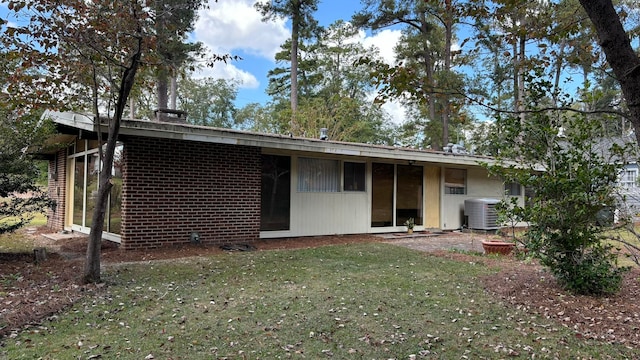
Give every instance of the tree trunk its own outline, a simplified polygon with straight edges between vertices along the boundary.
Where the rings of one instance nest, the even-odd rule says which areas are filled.
[[[579,0],[591,20],[597,32],[601,46],[606,56],[607,61],[613,70],[615,76],[620,84],[630,115],[630,120],[635,128],[636,141],[640,144],[640,59],[633,50],[629,37],[625,31],[615,10],[611,0]]]
[[[97,283],[101,281],[100,263],[101,245],[103,228],[109,193],[112,186],[111,179],[111,167],[105,168],[109,162],[109,140],[107,146],[104,152],[103,166],[99,174],[99,184],[98,195],[96,203],[96,207],[92,215],[92,222],[88,242],[83,280],[84,283]],[[110,160],[113,164],[113,154],[111,154]]]
[[[524,77],[525,73],[524,69],[526,53],[525,49],[526,47],[526,41],[527,39],[525,35],[520,35],[519,55],[518,80],[518,102],[518,109],[521,123],[524,124],[526,120],[525,108],[524,104],[525,100],[525,82]],[[526,24],[526,22],[523,17],[523,23]]]
[[[129,116],[131,119],[135,119],[136,113],[136,107],[135,100],[134,98],[130,98],[129,101]]]
[[[453,12],[451,0],[445,0],[445,12],[444,16],[445,38],[444,61],[444,68],[445,74],[449,75],[451,70],[452,56],[451,48],[452,44],[453,20]],[[447,146],[449,142],[450,103],[450,96],[445,90],[443,97],[442,125],[443,129],[442,137],[443,141],[443,146]]]
[[[520,74],[519,65],[518,57],[519,59],[518,45],[515,41],[512,45],[513,57],[513,90],[514,108],[515,112],[519,110],[519,72]]]
[[[111,179],[111,171],[113,164],[115,150],[121,121],[128,98],[135,81],[135,77],[140,63],[142,47],[142,40],[138,37],[138,47],[136,52],[131,55],[129,67],[125,68],[122,77],[116,101],[116,106],[114,115],[109,123],[108,136],[106,146],[104,150],[103,159],[99,174],[99,185],[98,196],[96,202],[96,207],[92,216],[92,222],[89,235],[83,279],[83,283],[96,283],[101,281],[100,266],[100,258],[102,235],[106,210],[107,209],[110,190],[112,186]],[[94,120],[100,133],[101,130],[99,113],[96,107]]]
[[[159,109],[164,109],[168,108],[168,76],[164,70],[160,70],[157,79],[156,87],[157,97],[157,105]]]
[[[525,49],[526,45],[526,34],[522,34],[513,42],[514,76],[514,109],[518,115],[521,128],[516,139],[516,143],[521,146],[525,138],[524,129],[526,118],[524,102],[525,100],[525,84],[524,80],[525,68],[524,70],[526,53]],[[525,26],[526,22],[526,18],[524,14],[518,22],[521,26]],[[519,29],[513,29],[516,34]]]
[[[423,37],[423,48],[424,64],[426,77],[425,82],[426,89],[425,93],[427,98],[429,114],[429,121],[436,121],[436,105],[434,91],[434,75],[433,62],[431,56],[428,35],[430,30],[429,25],[426,19],[426,16],[423,11],[420,15],[420,32]],[[440,148],[436,137],[431,140],[431,145],[434,150],[439,150]]]
[[[177,80],[175,75],[172,75],[170,79],[170,84],[171,86],[170,91],[169,108],[175,110],[177,109]]]
[[[298,98],[298,50],[301,10],[301,5],[298,1],[297,6],[292,15],[292,30],[291,53],[291,72],[290,76],[291,84],[291,93],[290,97],[292,114],[291,115],[291,125],[290,123],[291,132],[295,135],[299,135],[298,123],[297,120]]]

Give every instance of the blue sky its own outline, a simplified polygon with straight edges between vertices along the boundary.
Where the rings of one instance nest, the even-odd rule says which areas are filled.
[[[260,13],[253,7],[257,0],[206,0],[210,2],[207,8],[200,11],[191,40],[202,42],[210,53],[239,55],[243,60],[226,63],[216,63],[213,68],[204,68],[194,75],[198,77],[211,77],[215,79],[235,80],[240,84],[236,104],[239,108],[253,102],[264,104],[270,99],[264,92],[268,83],[267,72],[276,67],[274,58],[280,47],[290,36],[290,22],[286,19],[263,22]],[[315,16],[324,27],[340,19],[349,21],[353,14],[363,7],[359,0],[320,0]],[[363,43],[365,47],[376,46],[385,61],[392,64],[394,60],[393,48],[401,35],[399,29],[386,29],[373,33],[362,31],[355,40]],[[394,122],[401,123],[405,119],[403,108],[397,101],[382,105]],[[0,18],[7,19],[7,3],[0,0]]]
[[[269,100],[264,91],[268,82],[267,73],[276,66],[274,59],[275,53],[279,51],[280,47],[290,36],[290,23],[285,19],[265,23],[261,21],[261,15],[252,7],[256,0],[210,0],[209,8],[201,12],[193,34],[193,39],[204,43],[213,53],[228,53],[241,56],[243,60],[226,64],[220,63],[211,68],[202,70],[198,75],[217,78],[234,79],[240,82],[237,105],[241,106],[253,102],[263,103]],[[321,0],[315,16],[324,27],[340,19],[349,20],[354,13],[362,8],[359,0]],[[397,30],[384,30],[373,34],[362,32],[357,40],[368,46],[377,46],[386,60],[393,61],[393,48],[401,33]],[[396,112],[392,103],[387,111]]]
[[[211,53],[238,55],[244,60],[227,63],[216,63],[214,67],[200,70],[195,76],[235,80],[240,84],[236,105],[241,107],[248,103],[254,102],[265,104],[270,98],[264,93],[268,83],[267,72],[277,66],[274,58],[280,47],[290,36],[290,23],[285,19],[263,22],[260,14],[254,7],[255,0],[209,0],[208,7],[200,11],[191,40],[202,42]],[[354,13],[363,8],[359,0],[320,0],[315,16],[323,26],[327,26],[340,19],[348,21]],[[399,30],[386,29],[373,34],[362,31],[356,40],[363,43],[366,47],[376,46],[385,60],[392,63],[394,59],[393,48],[400,35]],[[397,103],[384,105],[397,123],[403,119],[403,112]],[[0,0],[0,18],[6,19],[8,11],[6,2]]]

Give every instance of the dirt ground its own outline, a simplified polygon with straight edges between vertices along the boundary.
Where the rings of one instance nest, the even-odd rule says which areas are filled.
[[[563,326],[573,329],[577,337],[590,338],[613,343],[622,343],[630,347],[640,349],[640,270],[636,269],[626,274],[622,291],[615,296],[598,298],[572,295],[562,291],[549,274],[538,265],[517,260],[512,256],[504,257],[469,255],[473,251],[481,251],[481,241],[494,235],[471,234],[455,232],[442,234],[388,235],[384,236],[360,235],[330,236],[261,240],[252,244],[256,251],[265,251],[275,249],[288,249],[335,244],[375,242],[387,242],[459,261],[469,261],[482,262],[499,270],[499,274],[481,279],[482,285],[488,293],[499,298],[507,305],[554,320]],[[39,264],[34,263],[32,254],[0,254],[0,344],[5,336],[12,337],[21,329],[34,325],[71,305],[81,297],[99,290],[106,285],[80,285],[78,275],[82,273],[86,243],[85,236],[56,242],[42,240],[38,245],[48,248],[47,259]],[[147,261],[195,256],[203,256],[224,252],[219,247],[196,246],[172,247],[143,251],[121,251],[114,243],[104,242],[102,249],[102,261],[104,266],[120,262]]]

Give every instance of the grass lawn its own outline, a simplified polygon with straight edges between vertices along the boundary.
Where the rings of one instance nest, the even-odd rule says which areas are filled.
[[[33,251],[34,245],[33,238],[29,236],[22,230],[17,231],[12,233],[0,234],[0,253],[5,252],[13,253],[16,252],[29,252]],[[29,224],[29,226],[36,227],[46,225],[47,221],[47,217],[41,213],[35,213],[33,218]],[[6,218],[2,221],[11,221],[11,218]]]
[[[635,257],[640,257],[640,254],[637,249],[632,248],[626,246],[618,241],[610,240],[606,242],[612,245],[617,249],[620,249],[622,253],[619,257],[619,264],[622,266],[632,266],[630,267],[638,266],[633,259]],[[623,228],[621,229],[613,230],[607,235],[621,240],[627,242],[633,246],[640,247],[640,239],[630,232]],[[634,231],[640,234],[640,227],[636,224]]]
[[[331,246],[310,249],[221,254],[212,257],[118,266],[106,269],[104,273],[107,286],[89,295],[72,308],[18,335],[1,340],[0,359],[86,359],[99,357],[110,359],[275,359],[281,358],[390,359],[432,358],[444,359],[547,358],[634,358],[637,354],[623,346],[589,341],[579,338],[559,324],[501,304],[483,291],[477,278],[493,272],[481,263],[458,262],[387,244],[366,244]]]
[[[12,233],[0,234],[0,253],[20,253],[24,252],[28,253],[32,252],[34,247],[34,243],[33,239],[22,231]]]

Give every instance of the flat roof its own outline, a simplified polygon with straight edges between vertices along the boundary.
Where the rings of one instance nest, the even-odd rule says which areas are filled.
[[[468,154],[457,154],[448,152],[400,147],[333,141],[273,134],[258,133],[231,129],[218,128],[181,123],[123,119],[120,130],[121,135],[137,136],[155,138],[250,146],[266,149],[353,156],[360,157],[460,165],[479,165],[480,162],[493,163],[495,158]],[[56,123],[65,126],[95,133],[99,130],[99,126],[93,122],[93,116],[78,113],[47,111],[43,116],[47,117]],[[108,124],[100,124],[100,130],[104,133],[108,133]]]

